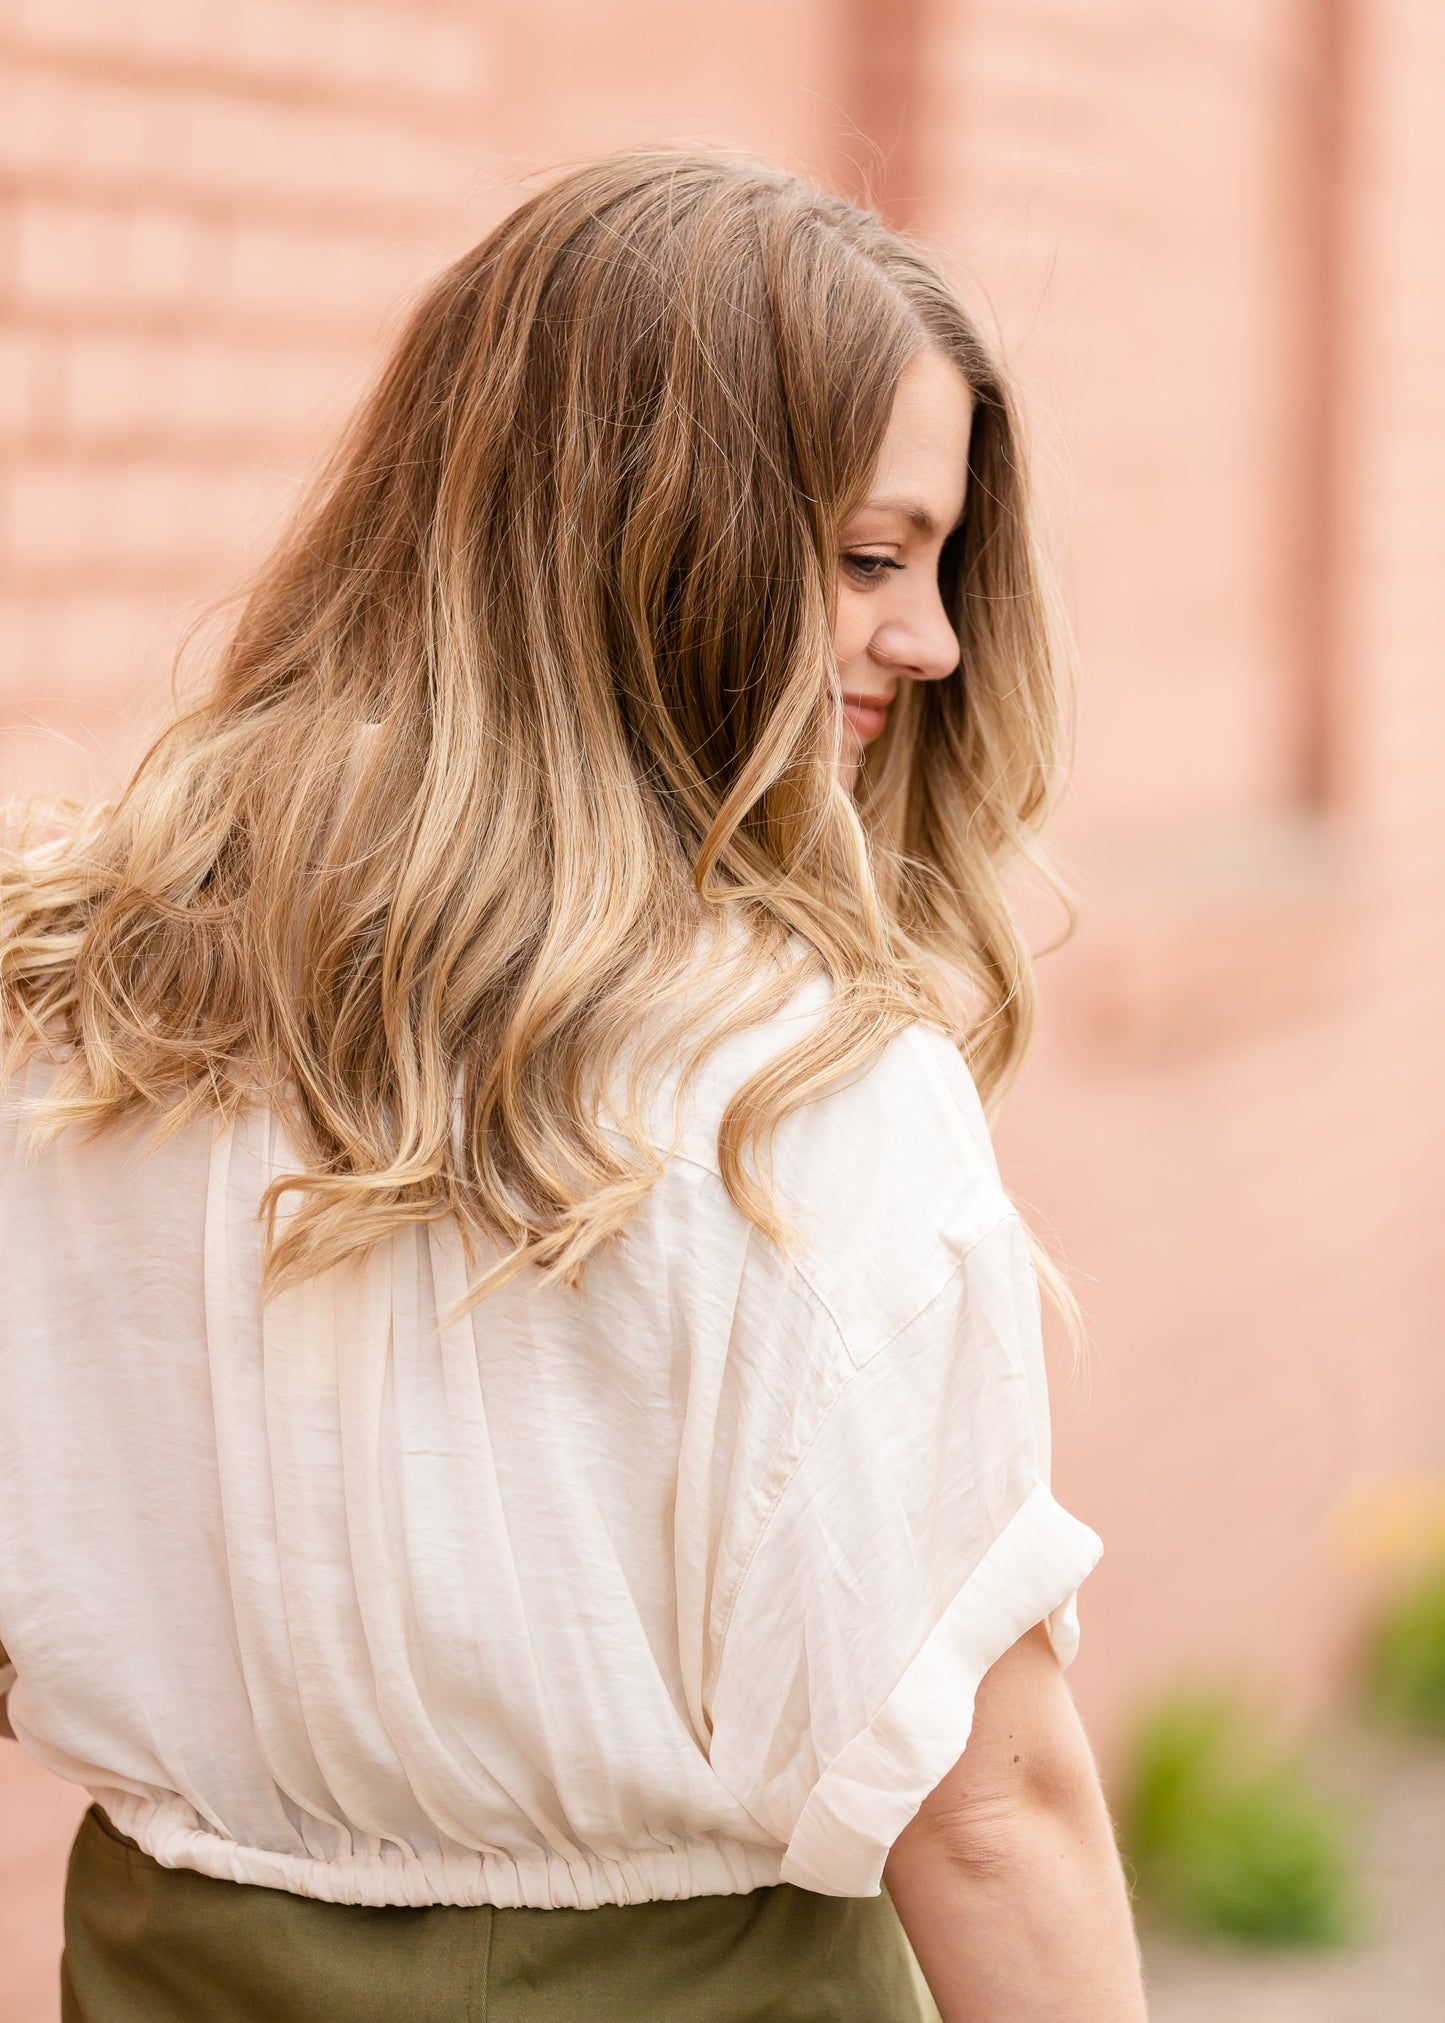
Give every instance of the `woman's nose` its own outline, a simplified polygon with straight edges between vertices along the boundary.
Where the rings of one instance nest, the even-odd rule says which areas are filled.
[[[895,618],[880,627],[872,642],[873,656],[899,673],[914,679],[940,679],[954,672],[960,661],[959,641],[940,599],[934,599],[932,609],[906,618]]]

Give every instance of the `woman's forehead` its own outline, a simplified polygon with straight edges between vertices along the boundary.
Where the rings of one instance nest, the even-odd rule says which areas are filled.
[[[863,503],[865,509],[902,517],[925,534],[953,528],[962,513],[967,479],[968,450],[974,398],[959,368],[936,352],[928,350],[912,360],[902,375],[873,475]]]

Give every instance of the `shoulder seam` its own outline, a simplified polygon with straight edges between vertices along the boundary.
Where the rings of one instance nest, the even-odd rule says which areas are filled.
[[[844,1330],[828,1301],[801,1266],[745,1217],[743,1217],[752,1233],[769,1244],[771,1250],[789,1273],[796,1278],[829,1322],[848,1367],[855,1367]],[[664,1156],[678,1161],[714,1180],[727,1196],[726,1185],[716,1167],[676,1148],[665,1151]]]
[[[954,1264],[933,1291],[899,1323],[898,1327],[874,1350],[868,1359],[869,1364],[882,1353],[939,1298],[966,1264],[973,1251],[1007,1223],[1022,1220],[1013,1204],[1010,1200],[997,1216],[971,1238],[963,1250],[957,1254]]]
[[[1000,1213],[970,1240],[938,1285],[861,1361],[855,1356],[840,1320],[823,1292],[812,1279],[806,1267],[786,1253],[749,1222],[749,1227],[769,1242],[773,1252],[814,1301],[831,1326],[850,1371],[862,1370],[883,1352],[938,1298],[974,1249],[1006,1221],[1019,1219],[1016,1207],[1010,1199]],[[665,1148],[649,1140],[665,1159],[674,1159],[713,1180],[728,1193],[718,1167],[676,1147]],[[959,1117],[968,1123],[952,1089],[944,1088]]]
[[[843,1378],[826,1405],[782,1483],[771,1498],[759,1524],[755,1538],[737,1576],[733,1592],[719,1628],[717,1671],[721,1673],[729,1630],[748,1577],[766,1539],[776,1512],[815,1446],[823,1428],[853,1383],[874,1366],[879,1355],[941,1299],[963,1270],[974,1251],[1005,1225],[1021,1221],[1012,1204],[970,1241],[944,1279],[866,1363],[855,1363],[843,1342],[846,1364]],[[813,1294],[837,1330],[837,1323],[821,1297]],[[815,1290],[803,1280],[809,1291]]]

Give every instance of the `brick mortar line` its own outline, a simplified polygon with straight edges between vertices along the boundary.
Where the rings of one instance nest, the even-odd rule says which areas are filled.
[[[294,474],[287,451],[298,448],[294,433],[264,439],[253,431],[239,431],[228,436],[207,436],[199,426],[169,433],[137,431],[126,437],[98,439],[89,433],[50,433],[32,438],[13,434],[2,442],[8,470],[0,483],[14,483],[28,465],[83,474],[157,465],[183,471],[234,469],[241,466],[269,465],[273,455],[288,474]],[[329,443],[346,417],[321,416],[316,434]]]
[[[83,558],[80,563],[18,566],[8,553],[0,558],[0,599],[9,604],[32,603],[60,593],[72,594],[78,586],[99,593],[132,593],[184,587],[188,594],[198,591],[213,599],[239,590],[256,565],[263,560],[286,523],[285,503],[278,518],[244,524],[233,516],[217,523],[208,545],[183,555],[137,557],[132,563],[109,557]]]
[[[132,616],[152,614],[158,597],[181,596],[190,603],[199,597],[207,607],[244,597],[250,583],[247,569],[233,564],[229,569],[193,567],[161,577],[150,575],[136,586],[128,576],[122,595],[112,583],[94,588],[94,604]],[[27,599],[34,608],[24,608],[7,589],[0,585],[0,625],[13,619],[21,623],[48,625],[60,600]],[[74,608],[74,586],[69,586],[64,608]]]
[[[320,77],[313,82],[184,59],[172,64],[145,61],[123,51],[45,49],[0,26],[0,58],[6,59],[13,80],[20,66],[65,80],[157,89],[176,95],[187,92],[209,91],[235,101],[309,109],[342,107],[366,114],[409,115],[405,124],[428,129],[447,116],[459,122],[494,104],[500,95],[495,87],[482,82],[474,93],[445,92],[428,97],[423,88],[413,92],[383,84],[330,86]]]
[[[259,189],[221,196],[198,184],[147,177],[106,177],[88,181],[76,175],[44,170],[22,176],[0,167],[0,198],[68,203],[93,212],[107,212],[123,219],[140,206],[226,228],[253,222],[315,225],[345,230],[360,220],[380,222],[385,229],[361,235],[382,242],[397,236],[411,237],[446,211],[465,202],[465,187],[476,178],[469,174],[450,193],[440,186],[435,209],[427,200],[402,201],[362,197],[346,202]]]
[[[214,333],[179,320],[175,309],[147,318],[117,318],[113,315],[62,315],[10,316],[0,319],[0,344],[12,338],[34,340],[47,347],[46,370],[62,364],[58,349],[76,340],[102,348],[116,342],[166,342],[171,364],[198,340],[214,343]],[[234,331],[241,334],[225,347],[240,359],[280,365],[299,360],[322,362],[348,357],[360,368],[375,357],[372,340],[355,335],[356,322],[331,324],[290,321],[261,328],[228,316],[220,327],[226,338]],[[343,336],[348,327],[354,332],[349,342]]]
[[[103,348],[113,343],[168,341],[166,363],[175,363],[199,337],[211,343],[211,334],[177,324],[173,313],[162,321],[139,326],[99,317],[9,317],[0,319],[0,345],[13,337],[58,347],[76,339]],[[251,335],[226,347],[240,359],[274,365],[303,360],[321,363],[349,355],[359,368],[374,356],[370,342],[354,338],[350,344],[329,341],[343,326],[319,325],[316,330],[326,341],[310,338],[306,325],[290,322],[277,328],[277,341],[251,342]],[[46,351],[46,370],[61,364],[58,348]]]
[[[178,635],[217,606],[241,601],[249,591],[253,578],[266,560],[265,550],[249,556],[214,557],[208,566],[203,562],[165,573],[128,571],[127,583],[138,593],[131,599],[135,615],[147,630],[171,628]],[[54,646],[25,664],[32,665],[57,662],[62,656]],[[39,701],[46,699],[44,674],[27,678]],[[109,578],[97,585],[97,595],[111,596],[119,586]],[[19,669],[13,662],[4,679],[12,682]],[[30,621],[44,626],[44,613]],[[50,637],[59,638],[59,618]],[[121,637],[128,636],[128,626],[121,627]],[[0,582],[0,600],[7,594]]]
[[[179,321],[175,311],[133,318],[52,318],[21,324],[0,324],[0,336],[13,330],[23,335],[60,341],[80,333],[101,338],[149,338],[168,335],[179,340],[225,336],[266,338],[269,351],[271,338],[304,334],[356,334],[357,322],[276,322],[240,311]],[[362,342],[345,347],[363,373],[379,370],[385,346],[381,341],[391,328],[391,310],[407,311],[408,298],[391,300],[384,315],[376,317],[376,330]],[[59,367],[59,361],[47,355],[47,371]]]

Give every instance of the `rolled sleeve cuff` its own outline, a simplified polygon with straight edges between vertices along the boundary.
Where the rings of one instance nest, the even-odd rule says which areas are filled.
[[[1035,1487],[965,1583],[870,1724],[826,1768],[804,1805],[782,1863],[780,1880],[817,1893],[853,1897],[878,1895],[887,1853],[923,1801],[962,1754],[972,1727],[976,1690],[986,1672],[1019,1638],[1042,1619],[1061,1665],[1069,1665],[1078,1647],[1077,1588],[1101,1557],[1103,1544],[1093,1531],[1062,1509],[1042,1482]]]

